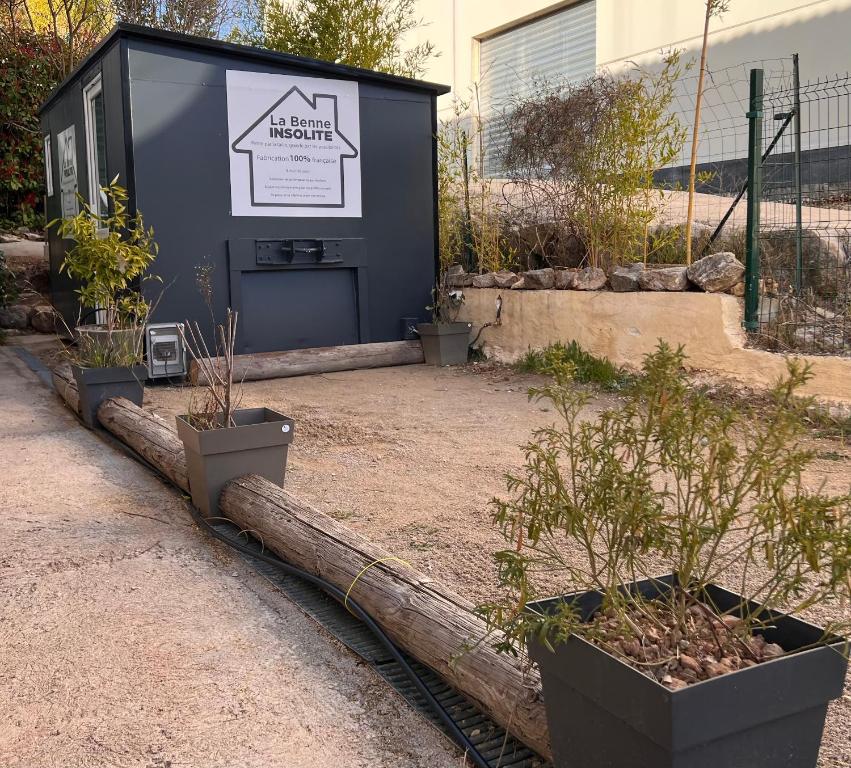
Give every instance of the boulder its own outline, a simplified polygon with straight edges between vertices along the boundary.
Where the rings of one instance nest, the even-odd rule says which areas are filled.
[[[21,238],[15,235],[7,233],[0,232],[0,244],[6,244],[15,243],[19,242]]]
[[[521,290],[525,288],[525,282],[524,277],[521,276],[517,281],[510,286],[510,290]]]
[[[495,287],[495,275],[491,272],[475,275],[474,274],[472,281],[472,287],[477,288],[491,288]]]
[[[844,230],[826,229],[803,229],[802,236],[803,284],[805,289],[811,289],[817,296],[831,298],[845,294],[851,282],[851,264],[843,244]],[[771,229],[760,237],[760,254],[761,270],[762,274],[785,275],[790,280],[794,280],[797,235],[794,229],[780,230]]]
[[[615,268],[609,276],[609,280],[612,290],[616,292],[631,292],[640,290],[639,278],[644,269],[643,263],[633,263],[635,264],[623,265]]]
[[[551,268],[543,268],[545,269],[531,270],[523,273],[524,285],[526,289],[536,290],[553,289],[555,282],[555,271]]]
[[[722,292],[730,289],[742,280],[745,271],[745,267],[732,252],[722,252],[708,255],[692,263],[687,269],[687,275],[689,280],[706,292]]]
[[[554,277],[554,287],[559,290],[564,290],[573,289],[575,277],[577,270],[575,269],[567,269],[561,268],[555,270]]]
[[[29,324],[29,319],[32,311],[31,307],[20,304],[16,304],[4,308],[0,308],[0,328],[11,329],[26,329]]]
[[[641,272],[638,279],[641,289],[649,291],[683,291],[688,289],[687,266],[672,266],[662,268],[646,269]]]
[[[743,297],[745,294],[745,284],[743,280],[725,291],[727,293],[734,296],[739,297]]]
[[[469,273],[464,272],[463,268],[458,267],[460,271],[454,271],[451,266],[446,275],[446,283],[449,288],[465,288],[472,287],[474,275]]]
[[[605,286],[607,279],[605,272],[601,269],[597,267],[586,267],[576,271],[574,275],[572,288],[575,290],[589,291],[600,290]]]
[[[37,242],[42,242],[46,239],[43,234],[39,232],[27,232],[22,236],[27,240]]]
[[[56,315],[52,307],[48,305],[40,305],[33,308],[30,318],[30,324],[34,330],[43,333],[55,333],[56,329]]]
[[[514,272],[506,270],[502,270],[493,274],[494,278],[495,287],[500,288],[511,288],[520,278]]]

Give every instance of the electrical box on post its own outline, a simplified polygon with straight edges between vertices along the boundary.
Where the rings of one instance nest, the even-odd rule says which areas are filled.
[[[146,325],[146,341],[149,378],[154,379],[172,377],[184,377],[187,373],[187,362],[186,351],[182,336],[183,324],[179,323],[160,323]]]

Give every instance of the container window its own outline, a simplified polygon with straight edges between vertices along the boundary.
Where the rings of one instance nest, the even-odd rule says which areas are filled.
[[[44,167],[46,183],[46,193],[49,198],[53,195],[53,178],[52,165],[51,142],[51,137],[48,133],[43,139],[44,151]]]
[[[108,185],[108,178],[106,160],[105,116],[104,109],[101,76],[99,76],[84,88],[84,103],[88,169],[89,191],[89,200],[92,210],[100,215],[107,215],[107,200],[100,188]]]

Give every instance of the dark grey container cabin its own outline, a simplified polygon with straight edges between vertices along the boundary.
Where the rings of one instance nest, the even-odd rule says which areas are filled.
[[[195,270],[204,260],[213,265],[215,315],[220,321],[228,304],[240,312],[239,353],[396,340],[402,337],[401,317],[425,317],[437,268],[436,99],[448,87],[254,48],[122,24],[57,88],[41,109],[41,127],[50,144],[52,176],[46,210],[48,220],[67,214],[73,185],[88,202],[96,195],[97,185],[116,177],[129,192],[131,213],[138,209],[153,228],[160,251],[153,270],[164,282],[144,288],[153,295],[162,291],[152,322],[196,320],[209,326],[207,310],[195,283]],[[305,155],[286,155],[296,163],[260,167],[269,155],[234,155],[245,150],[228,121],[257,124],[279,138],[288,114],[272,109],[286,99],[290,82],[298,84],[290,111],[321,117],[295,136],[305,139]],[[81,312],[70,280],[58,272],[67,244],[50,231],[49,244],[53,301],[71,328]],[[243,73],[256,73],[259,92],[250,97],[270,107],[244,114],[229,99],[228,78],[256,79]],[[308,141],[315,136],[340,142],[336,160],[339,176],[326,173]],[[231,174],[234,166],[241,172],[252,162],[252,189],[235,211]],[[351,93],[346,120],[359,122],[359,136],[337,134],[336,114]],[[300,186],[275,180],[284,166],[309,180]],[[277,194],[279,182],[292,205],[254,198]],[[316,196],[316,206],[298,195]],[[325,91],[345,92],[339,100]]]

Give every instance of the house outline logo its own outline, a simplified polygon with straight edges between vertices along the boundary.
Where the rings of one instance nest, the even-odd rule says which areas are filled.
[[[357,158],[360,152],[339,129],[338,108],[337,96],[333,94],[315,93],[311,99],[297,86],[292,86],[283,96],[261,114],[231,145],[233,152],[240,154],[247,154],[249,162],[249,176],[251,203],[252,207],[279,207],[294,208],[298,207],[313,208],[345,208],[345,165],[344,160]],[[318,110],[318,99],[331,99],[333,110],[333,132],[351,149],[351,153],[340,152],[340,203],[318,203],[314,202],[296,203],[257,202],[255,194],[254,157],[255,148],[241,149],[237,146],[246,139],[260,124],[282,104],[295,94],[299,95],[313,111]]]

